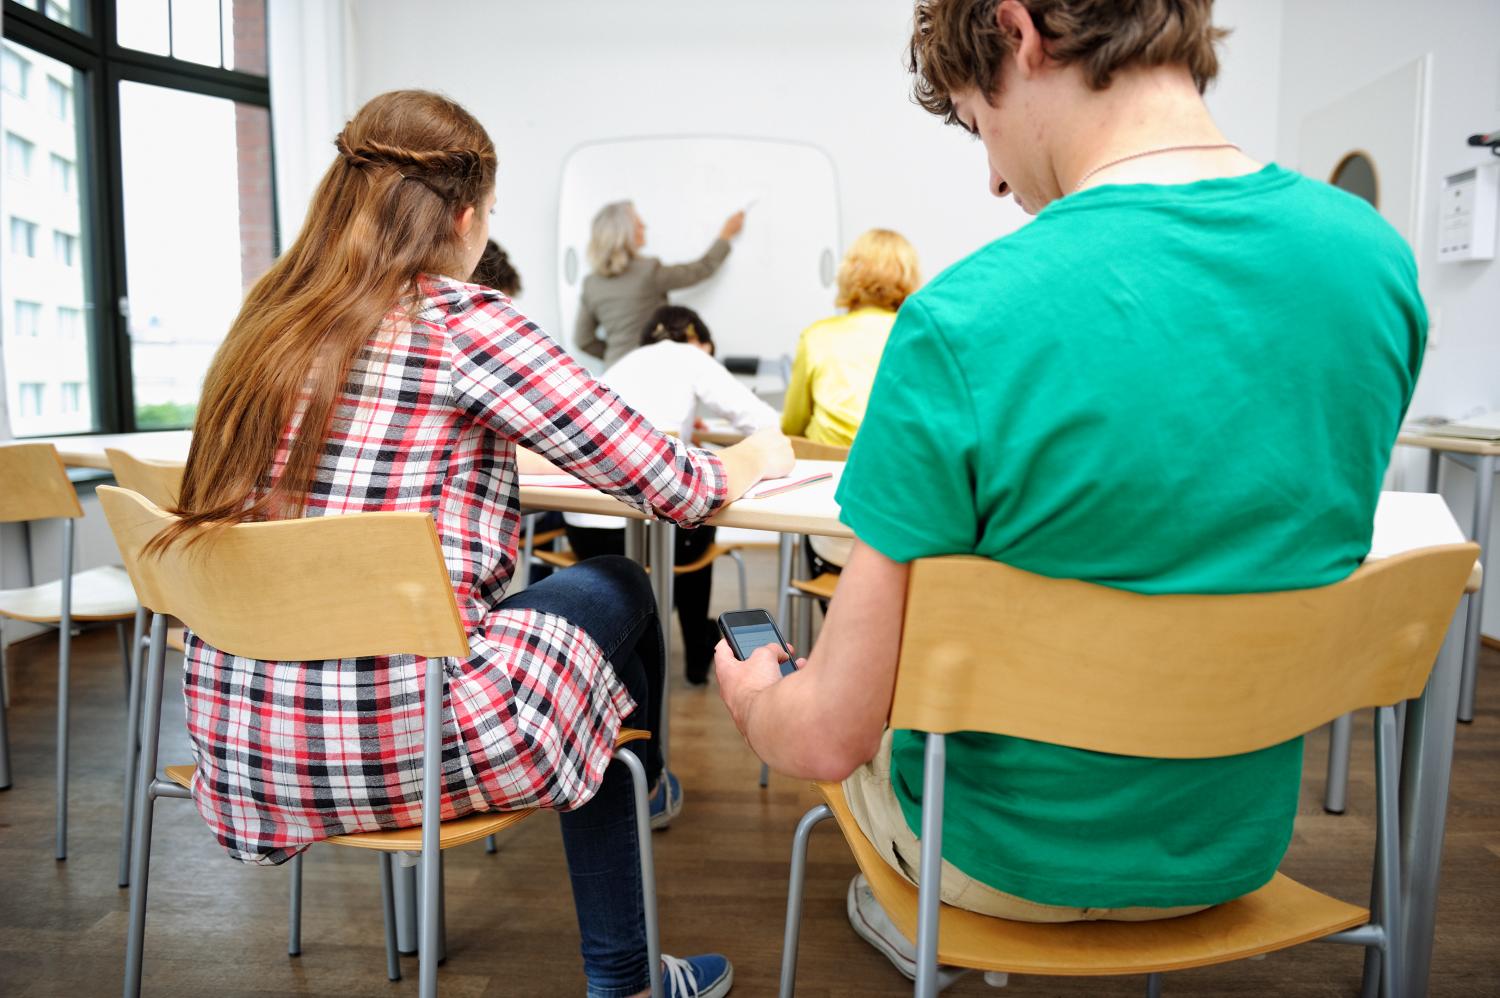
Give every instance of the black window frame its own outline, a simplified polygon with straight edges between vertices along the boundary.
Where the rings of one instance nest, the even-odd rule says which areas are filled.
[[[124,433],[137,431],[128,318],[128,290],[124,216],[119,87],[122,82],[135,82],[215,97],[264,108],[271,115],[269,76],[226,69],[122,47],[117,42],[116,0],[79,0],[87,30],[76,29],[11,0],[3,0],[3,37],[72,67],[82,75],[79,86],[88,96],[76,110],[82,149],[73,169],[74,186],[80,197],[81,217],[91,237],[81,259],[96,326],[90,349],[90,374],[95,402],[96,428],[86,433]],[[269,148],[272,240],[273,254],[280,252],[280,232],[277,224],[274,131]]]

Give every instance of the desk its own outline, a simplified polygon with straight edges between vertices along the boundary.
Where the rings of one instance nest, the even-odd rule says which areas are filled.
[[[1470,537],[1487,550],[1490,532],[1494,479],[1500,454],[1500,442],[1487,441],[1413,432],[1398,435],[1397,445],[1425,448],[1428,452],[1427,492],[1438,492],[1442,459],[1446,458],[1467,467],[1475,473],[1475,500]],[[1456,712],[1459,721],[1472,722],[1484,596],[1482,588],[1472,596],[1464,641],[1461,688]]]
[[[71,467],[83,467],[107,471],[111,469],[104,452],[106,448],[127,451],[135,457],[147,460],[169,462],[185,462],[191,441],[191,430],[131,433],[133,434],[102,434],[28,439],[20,442],[54,444],[64,464]]]
[[[1406,950],[1408,977],[1397,991],[1408,998],[1425,997],[1431,958],[1439,876],[1455,731],[1453,721],[1461,684],[1465,618],[1461,606],[1451,622],[1423,697],[1408,706],[1401,761],[1400,788],[1401,889],[1406,917],[1402,943]],[[842,466],[834,462],[831,481],[768,499],[741,501],[721,511],[709,522],[723,525],[850,537],[848,529],[838,522],[834,492]],[[1379,558],[1430,545],[1461,542],[1465,536],[1441,497],[1430,493],[1382,493],[1378,506],[1370,558]],[[644,523],[646,517],[608,496],[584,489],[522,488],[521,501],[527,508],[602,513],[627,517],[634,523]],[[103,446],[116,446],[142,454],[133,436],[65,438],[64,462],[87,466],[103,457]],[[149,456],[167,460],[186,456],[186,434],[180,435],[175,453],[165,435],[148,434]],[[658,564],[671,565],[673,560],[672,524],[656,522]],[[672,572],[656,572],[653,579],[660,606],[670,607]]]

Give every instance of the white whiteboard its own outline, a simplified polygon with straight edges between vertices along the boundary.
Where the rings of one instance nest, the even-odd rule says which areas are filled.
[[[606,203],[630,199],[647,226],[647,243],[641,252],[671,264],[696,260],[706,251],[727,216],[751,203],[743,229],[722,269],[702,284],[670,294],[673,302],[698,310],[713,333],[720,356],[775,356],[794,353],[798,335],[809,324],[834,313],[834,278],[841,251],[838,182],[831,158],[815,145],[772,140],[710,137],[626,138],[585,144],[572,151],[563,166],[558,213],[558,262],[561,339],[570,347],[583,279],[588,272],[586,250],[593,216]]]

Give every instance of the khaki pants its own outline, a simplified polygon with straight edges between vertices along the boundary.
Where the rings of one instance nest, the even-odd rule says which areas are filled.
[[[908,827],[890,782],[892,731],[886,730],[876,757],[852,773],[842,784],[848,804],[859,827],[888,865],[914,885],[920,865],[920,840]],[[1206,906],[1103,908],[1082,908],[1039,904],[995,889],[966,875],[944,860],[941,871],[940,898],[947,904],[989,916],[1029,922],[1051,923],[1090,920],[1146,921],[1180,916],[1203,910]]]

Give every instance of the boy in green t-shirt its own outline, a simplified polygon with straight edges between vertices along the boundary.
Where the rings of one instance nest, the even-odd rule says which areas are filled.
[[[772,650],[738,663],[721,645],[717,663],[722,696],[752,747],[777,770],[802,777],[843,780],[855,818],[892,866],[909,876],[916,870],[924,742],[915,732],[882,732],[890,706],[909,561],[934,554],[980,554],[1047,577],[1075,578],[1144,593],[1229,593],[1331,585],[1354,570],[1368,551],[1380,483],[1420,365],[1427,325],[1409,249],[1369,205],[1330,187],[1249,159],[1215,128],[1200,95],[1217,70],[1210,0],[921,0],[911,50],[918,102],[983,139],[994,194],[1011,194],[1036,220],[952,267],[907,301],[898,315],[839,493],[843,519],[859,538],[810,662],[781,682]],[[942,899],[987,914],[1034,921],[1167,917],[1240,897],[1270,880],[1290,840],[1301,768],[1301,739],[1243,756],[1169,761],[1105,755],[1012,738],[962,732],[949,738]],[[910,976],[914,953],[857,877],[849,896],[853,926]]]

